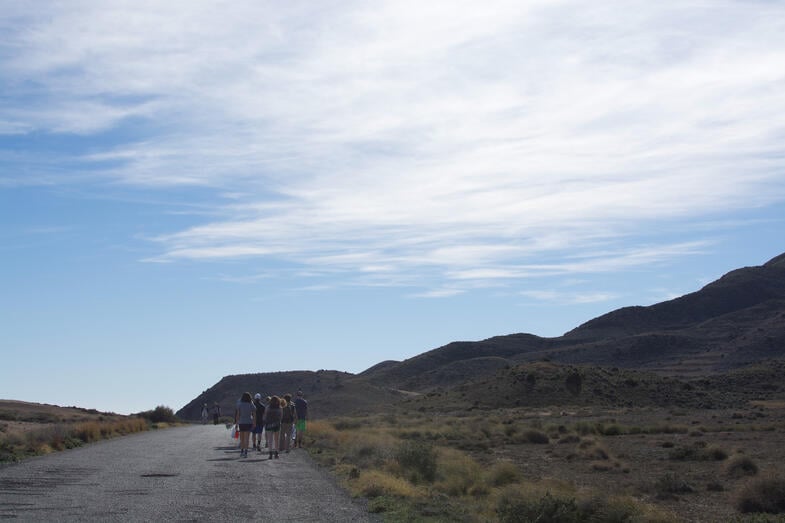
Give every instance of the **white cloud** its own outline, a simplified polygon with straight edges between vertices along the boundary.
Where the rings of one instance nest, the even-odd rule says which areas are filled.
[[[785,200],[785,164],[782,153],[785,113],[785,7],[775,3],[724,2],[711,7],[701,2],[427,2],[343,3],[313,7],[274,2],[228,2],[215,4],[86,2],[80,4],[16,5],[5,26],[0,78],[8,93],[0,106],[0,130],[95,134],[144,122],[143,138],[114,141],[78,158],[95,173],[131,184],[175,190],[182,185],[205,185],[222,195],[221,220],[158,236],[162,261],[276,257],[316,272],[347,274],[368,285],[389,282],[426,285],[437,295],[523,278],[620,270],[701,251],[706,242],[663,239],[649,247],[652,228],[664,223],[707,221],[716,213],[768,205]],[[20,88],[33,86],[28,104],[13,103]],[[543,254],[559,262],[538,262]]]
[[[586,304],[608,302],[619,298],[618,293],[606,292],[582,293],[571,293],[549,290],[530,290],[524,291],[520,294],[538,301],[555,303],[561,305],[565,305]]]

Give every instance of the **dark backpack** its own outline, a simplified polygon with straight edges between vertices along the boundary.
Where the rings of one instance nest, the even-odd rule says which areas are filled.
[[[282,417],[282,423],[292,423],[294,420],[294,406],[290,404],[286,406],[283,410]]]

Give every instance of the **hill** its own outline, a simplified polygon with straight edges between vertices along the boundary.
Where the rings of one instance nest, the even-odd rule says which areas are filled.
[[[264,396],[273,395],[295,394],[300,389],[309,403],[309,412],[312,417],[321,417],[351,412],[373,411],[381,405],[395,403],[402,397],[402,393],[391,389],[377,386],[350,373],[328,370],[318,371],[294,371],[236,375],[227,376],[211,387],[203,392],[176,413],[182,419],[199,419],[202,406],[206,403],[210,406],[217,402],[224,416],[233,416],[236,403],[243,392],[260,393]]]
[[[488,375],[505,366],[544,360],[568,364],[587,364],[645,370],[669,375],[698,376],[728,371],[760,361],[785,355],[785,253],[760,266],[734,270],[700,290],[672,300],[645,307],[625,307],[591,320],[560,337],[544,338],[528,334],[500,336],[477,342],[454,342],[393,365],[370,369],[359,375],[386,386],[419,391],[459,384],[468,378]]]
[[[402,361],[384,361],[357,375],[335,371],[301,371],[227,376],[180,410],[177,414],[186,419],[197,419],[202,403],[219,402],[225,415],[233,413],[235,403],[242,391],[261,392],[265,395],[303,390],[311,403],[314,412],[325,416],[360,411],[370,412],[418,394],[443,394],[448,390],[453,390],[445,399],[472,399],[471,389],[487,390],[505,386],[519,401],[522,397],[516,387],[504,385],[511,374],[531,376],[526,366],[544,361],[553,366],[541,367],[542,385],[551,381],[559,386],[542,389],[560,392],[544,395],[550,401],[560,400],[566,375],[580,367],[587,386],[601,392],[611,385],[601,385],[603,373],[616,372],[615,376],[626,376],[614,390],[624,390],[625,382],[640,384],[631,397],[652,398],[663,404],[672,402],[664,391],[695,390],[697,396],[713,394],[723,386],[740,387],[744,381],[736,371],[764,361],[785,357],[785,253],[762,265],[734,270],[697,291],[678,298],[653,305],[621,308],[593,319],[559,337],[549,338],[523,333],[495,337],[480,341],[457,341]],[[604,394],[584,395],[586,401],[603,401]],[[575,401],[581,398],[573,395],[561,399]],[[775,378],[757,373],[760,379]]]

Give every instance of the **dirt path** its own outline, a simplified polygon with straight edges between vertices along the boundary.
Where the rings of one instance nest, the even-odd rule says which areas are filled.
[[[301,449],[282,455],[280,459],[268,461],[266,455],[254,454],[242,459],[224,426],[200,425],[145,433],[94,444],[0,468],[0,519],[12,518],[29,521],[99,520],[104,521],[201,520],[320,521],[372,521],[371,516],[325,475]]]

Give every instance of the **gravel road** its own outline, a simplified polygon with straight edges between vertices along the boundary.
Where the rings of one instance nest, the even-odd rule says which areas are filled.
[[[315,465],[304,450],[298,449],[269,462],[266,455],[249,451],[249,458],[240,458],[239,451],[225,426],[199,425],[144,433],[92,444],[85,447],[28,460],[19,464],[0,467],[0,519],[15,519],[27,521],[156,521],[165,520],[188,521],[216,520],[227,521],[258,521],[318,522],[374,521],[360,504],[354,501]]]

